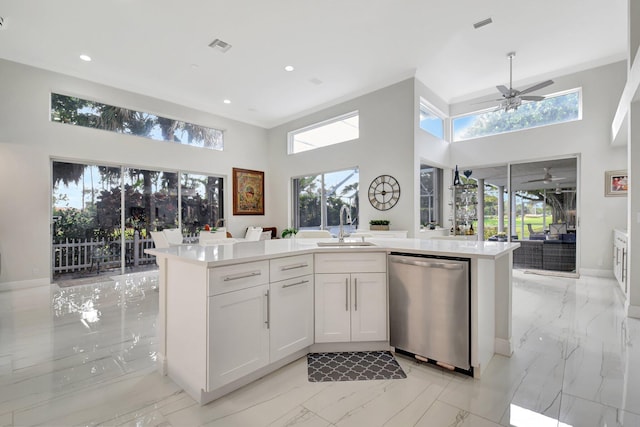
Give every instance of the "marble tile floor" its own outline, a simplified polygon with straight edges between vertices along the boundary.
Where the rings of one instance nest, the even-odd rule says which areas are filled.
[[[640,321],[624,317],[619,292],[613,280],[589,277],[575,279],[540,276],[514,271],[513,337],[516,349],[512,357],[495,356],[480,381],[396,356],[408,377],[401,380],[324,383],[308,383],[305,357],[206,406],[200,406],[168,378],[159,375],[155,367],[155,324],[158,308],[157,273],[151,272],[117,277],[105,283],[60,288],[56,285],[0,292],[0,426],[60,426],[93,425],[156,426],[505,426],[545,427],[640,426]]]

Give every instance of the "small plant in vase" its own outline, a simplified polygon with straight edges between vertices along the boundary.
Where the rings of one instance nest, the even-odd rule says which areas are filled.
[[[298,230],[294,228],[286,228],[282,231],[281,236],[283,238],[292,238],[296,235]]]
[[[389,220],[372,220],[369,222],[370,228],[370,230],[389,230],[389,226],[390,222]]]

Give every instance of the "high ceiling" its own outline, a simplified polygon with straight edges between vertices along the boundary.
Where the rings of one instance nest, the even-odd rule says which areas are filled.
[[[0,17],[5,18],[0,34],[0,58],[35,66],[174,102],[211,113],[268,128],[323,107],[414,76],[449,104],[496,92],[497,84],[508,84],[508,52],[517,51],[514,61],[514,87],[522,86],[544,79],[621,60],[626,57],[627,19],[627,0],[483,0],[449,1],[423,0],[226,0],[64,0],[0,0]],[[208,46],[216,37],[233,46],[224,54]],[[489,17],[494,22],[476,30],[472,24]],[[84,62],[78,58],[81,53],[90,55],[94,61]],[[285,65],[295,66],[295,71],[284,72]]]

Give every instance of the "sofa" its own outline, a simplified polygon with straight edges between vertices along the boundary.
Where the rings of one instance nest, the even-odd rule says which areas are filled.
[[[549,240],[527,240],[519,241],[520,247],[513,252],[513,267],[525,269],[537,269],[568,272],[574,271],[576,266],[576,248],[575,235],[572,237]]]

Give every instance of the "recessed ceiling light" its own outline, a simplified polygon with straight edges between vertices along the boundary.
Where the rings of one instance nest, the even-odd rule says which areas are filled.
[[[81,54],[80,57],[81,60],[88,62],[89,62],[93,59],[88,55],[84,54]]]
[[[293,66],[289,65],[288,65],[284,67],[284,70],[288,72],[294,71],[295,68]]]
[[[224,101],[223,99],[223,103],[228,104],[232,103],[231,102],[229,99],[225,99]]]

